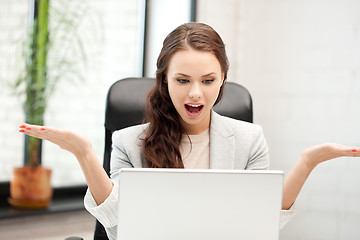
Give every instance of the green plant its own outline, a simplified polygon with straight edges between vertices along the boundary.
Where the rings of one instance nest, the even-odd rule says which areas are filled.
[[[49,99],[59,82],[65,78],[70,79],[80,80],[84,79],[82,71],[87,66],[87,54],[84,42],[82,36],[79,32],[79,28],[85,16],[89,14],[89,7],[85,1],[78,1],[75,3],[61,1],[61,6],[51,6],[49,0],[35,0],[35,14],[33,22],[29,24],[29,32],[25,40],[20,60],[24,67],[20,70],[15,83],[12,87],[17,95],[21,98],[26,122],[31,124],[44,125],[44,116]],[[41,164],[41,140],[31,137],[25,136],[25,144],[24,165],[31,167],[36,167]]]

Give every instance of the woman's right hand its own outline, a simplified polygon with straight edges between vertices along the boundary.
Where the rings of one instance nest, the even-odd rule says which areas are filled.
[[[25,123],[20,125],[19,131],[28,135],[34,137],[41,139],[47,140],[72,153],[78,158],[86,155],[92,149],[92,145],[90,141],[83,137],[71,131],[53,128],[35,125]]]
[[[89,140],[71,131],[47,127],[28,124],[25,123],[21,125],[19,131],[30,136],[42,139],[47,140],[74,154],[78,161],[82,170],[91,193],[96,203],[99,205],[105,201],[112,191],[113,185],[92,148],[92,145]]]

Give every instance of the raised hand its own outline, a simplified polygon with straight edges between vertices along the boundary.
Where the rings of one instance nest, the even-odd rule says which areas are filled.
[[[25,123],[21,125],[19,131],[30,136],[42,139],[47,140],[70,152],[74,154],[77,159],[84,174],[86,181],[93,196],[97,204],[101,204],[108,197],[112,190],[113,185],[97,158],[92,148],[92,144],[85,138],[71,131],[47,127],[28,124]]]
[[[309,175],[317,165],[321,163],[335,158],[347,156],[352,157],[360,157],[360,147],[352,147],[344,146],[339,144],[331,143],[327,143],[310,147],[304,150],[295,165],[286,177],[284,182],[283,201],[282,205],[282,209],[289,209],[295,201]]]
[[[73,132],[66,130],[57,129],[48,127],[33,125],[24,123],[20,125],[20,132],[24,133],[30,136],[42,139],[47,140],[72,153],[78,158],[87,154],[91,150],[92,146],[90,141],[83,137]]]
[[[325,144],[317,145],[310,147],[306,149],[302,152],[302,159],[307,166],[311,168],[313,168],[319,164],[321,163],[335,158],[347,156],[350,157],[360,157],[360,148],[358,147],[350,147],[334,143],[327,143]]]

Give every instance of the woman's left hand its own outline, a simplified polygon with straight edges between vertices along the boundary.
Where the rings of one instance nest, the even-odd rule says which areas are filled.
[[[344,146],[339,144],[331,143],[325,143],[327,144],[316,145],[308,148],[303,151],[300,158],[292,169],[286,177],[284,182],[283,201],[282,205],[282,209],[287,210],[292,206],[296,199],[305,182],[312,171],[317,165],[321,163],[335,158],[348,156],[349,157],[360,157],[360,147],[352,147]]]
[[[317,165],[321,163],[335,158],[348,156],[349,157],[360,157],[360,148],[358,147],[351,147],[338,144],[334,143],[325,143],[327,144],[316,145],[308,148],[303,151],[301,156],[307,166],[311,169],[315,168]]]

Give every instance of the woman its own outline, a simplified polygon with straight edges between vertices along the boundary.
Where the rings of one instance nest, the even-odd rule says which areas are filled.
[[[111,159],[111,180],[106,174],[96,156],[89,141],[72,132],[45,127],[24,124],[20,126],[20,132],[36,137],[48,140],[73,153],[78,160],[86,179],[89,188],[85,198],[85,207],[105,226],[109,239],[116,239],[118,175],[122,167],[185,168],[252,169],[267,169],[269,165],[269,159],[267,145],[261,128],[257,125],[231,119],[219,115],[212,110],[213,106],[220,101],[227,75],[228,65],[224,44],[219,35],[210,27],[204,24],[196,23],[189,23],[180,26],[170,33],[165,40],[157,62],[156,85],[149,94],[146,109],[146,124],[136,126],[118,131],[113,134],[113,149]],[[294,212],[291,208],[304,183],[311,172],[319,163],[341,156],[360,156],[360,148],[348,147],[336,144],[324,144],[306,149],[301,155],[294,167],[286,178],[284,184],[282,214],[282,225],[287,222]]]

